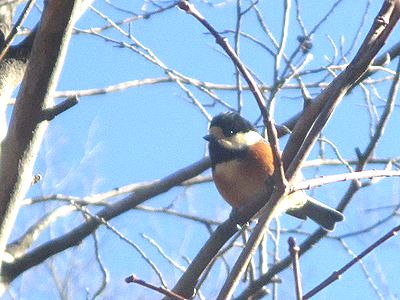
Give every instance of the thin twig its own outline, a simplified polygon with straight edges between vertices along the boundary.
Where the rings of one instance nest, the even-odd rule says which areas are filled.
[[[171,298],[179,300],[185,300],[188,298],[185,298],[177,294],[170,290],[163,287],[157,287],[145,281],[140,279],[135,275],[131,275],[126,278],[125,277],[125,282],[128,283],[135,283],[151,289]]]
[[[281,232],[280,222],[278,218],[274,218],[275,222],[275,236],[272,232],[267,236],[270,236],[272,241],[273,241],[273,264],[275,264],[280,261],[279,252],[279,248]],[[280,283],[278,280],[274,280],[272,284],[273,284],[272,292],[274,300],[278,299],[278,288]],[[263,240],[265,237],[264,235]]]
[[[274,69],[275,77],[275,82],[279,81],[278,74],[279,70],[281,61],[286,45],[288,34],[290,16],[291,0],[285,0],[284,3],[284,12],[282,30],[280,43],[278,49],[278,53],[276,54],[275,61],[275,71]]]
[[[20,257],[26,253],[26,252],[45,230],[56,221],[60,218],[70,214],[77,209],[73,206],[69,205],[59,207],[48,213],[43,216],[32,225],[25,231],[21,237],[9,244],[8,243],[6,251],[10,257],[14,260]]]
[[[156,241],[145,234],[141,232],[141,236],[157,249],[157,250],[161,256],[165,258],[169,263],[177,269],[181,271],[181,272],[185,272],[186,268],[180,265],[176,262],[170,257],[169,257],[161,247]]]
[[[278,138],[277,132],[272,118],[266,108],[264,98],[253,77],[245,65],[241,61],[226,39],[222,38],[218,32],[213,27],[200,13],[192,4],[183,0],[178,3],[178,7],[194,17],[215,37],[216,43],[222,47],[235,65],[240,71],[247,82],[254,96],[263,117],[264,123],[267,128],[268,139],[272,149],[274,161],[274,173],[273,177],[276,189],[275,192],[262,211],[262,215],[256,228],[244,250],[239,257],[218,296],[218,299],[222,299],[229,298],[232,294],[237,285],[251,258],[253,251],[259,244],[271,219],[277,205],[279,199],[284,195],[287,188],[287,183],[280,154]]]
[[[374,291],[379,299],[381,300],[385,300],[385,298],[380,291],[378,286],[375,283],[372,278],[370,273],[367,268],[367,265],[361,260],[360,259],[359,263],[362,270],[365,276],[371,287]],[[353,258],[357,256],[356,255],[346,243],[341,239],[339,239],[339,241],[347,253],[353,257]]]
[[[115,22],[117,25],[122,26],[126,24],[132,23],[139,20],[148,19],[154,15],[159,14],[168,10],[175,7],[176,6],[176,2],[175,1],[168,4],[168,5],[164,7],[158,6],[158,8],[153,11],[147,12],[142,13],[144,14],[135,14],[132,16],[125,19],[121,20]],[[96,28],[92,27],[89,29],[82,29],[74,28],[74,34],[83,34],[81,33],[91,34],[92,32],[99,33],[103,31],[109,30],[113,26],[108,24],[102,27],[98,27]],[[132,15],[132,13],[129,14]]]
[[[319,133],[328,120],[333,111],[347,91],[353,87],[355,79],[360,78],[366,72],[371,61],[378,51],[381,48],[398,21],[400,14],[400,6],[398,2],[385,1],[376,19],[362,45],[347,69],[334,80],[320,95],[315,102],[308,106],[302,116],[297,122],[288,143],[283,156],[284,161],[287,165],[291,164],[286,174],[290,178],[297,170],[302,161],[307,156]],[[278,272],[284,269],[289,263],[289,259],[287,258],[276,265],[264,276],[249,286],[238,298],[245,299],[255,291],[260,288],[274,276]],[[320,240],[326,234],[321,230],[317,230],[313,235],[302,244],[301,253]],[[338,208],[342,211],[357,189],[353,183],[347,192]],[[356,170],[359,171],[363,169],[364,164],[359,164]],[[308,133],[304,128],[313,128]]]
[[[306,161],[302,166],[302,168],[308,168],[324,166],[338,166],[343,165],[342,161],[338,159],[331,159],[325,158],[327,159],[315,159]],[[392,157],[390,158],[372,158],[367,162],[370,164],[395,164],[400,162],[400,157]],[[359,161],[356,159],[344,159],[345,162],[350,165],[357,165]]]
[[[140,255],[153,270],[161,282],[162,286],[166,287],[167,285],[163,277],[161,272],[156,265],[146,254],[140,247],[128,238],[108,221],[92,213],[85,207],[75,203],[74,201],[71,201],[71,204],[75,206],[79,211],[81,211],[88,220],[93,219],[97,221],[98,223],[103,225],[112,232],[123,241],[125,242],[137,251]]]
[[[365,166],[367,164],[384,132],[384,130],[388,122],[390,116],[394,108],[395,100],[398,90],[400,79],[400,58],[397,67],[396,76],[391,86],[388,97],[384,112],[383,112],[375,131],[374,135],[371,139],[364,152],[360,155],[359,162],[356,167],[356,171],[361,171]],[[338,210],[343,211],[348,204],[349,199],[345,198],[338,204]],[[353,182],[350,189],[355,190],[359,189],[360,187],[357,182]]]
[[[393,228],[387,233],[366,249],[339,270],[334,272],[330,276],[317,286],[303,296],[303,299],[305,300],[310,298],[325,288],[332,283],[337,280],[349,269],[355,264],[387,240],[396,235],[400,230],[400,225]]]
[[[195,7],[194,5],[184,0],[183,0],[178,3],[178,7],[194,17],[215,37],[217,44],[221,46],[231,59],[234,64],[241,72],[256,100],[259,108],[264,119],[264,122],[267,128],[268,138],[273,150],[275,169],[279,175],[280,181],[275,182],[277,186],[280,185],[285,185],[285,180],[282,163],[280,157],[279,145],[276,130],[273,121],[266,108],[264,98],[258,86],[253,77],[245,65],[241,61],[225,38],[222,38],[221,36],[212,26],[200,13]]]
[[[360,230],[350,232],[337,236],[338,239],[342,240],[346,238],[350,238],[356,236],[367,233],[375,229],[393,219],[394,216],[398,215],[397,210],[399,205],[397,205],[397,207],[392,213],[385,217],[370,225],[365,228],[359,229]]]
[[[8,52],[7,51],[11,45],[12,42],[19,30],[19,28],[22,24],[28,15],[31,9],[35,2],[35,0],[29,0],[25,7],[20,16],[13,27],[11,31],[8,35],[4,43],[3,48],[0,53],[0,63],[6,54]]]
[[[296,124],[288,143],[291,147],[286,147],[283,156],[283,161],[288,167],[286,176],[291,177],[298,169],[298,167],[307,156],[311,150],[311,146],[315,143],[319,133],[326,124],[337,106],[340,102],[347,91],[351,89],[354,84],[367,70],[372,60],[381,48],[395,26],[400,16],[400,4],[390,1],[385,1],[361,46],[357,53],[347,68],[320,94],[315,102],[306,107],[302,117]],[[312,128],[308,131],[304,128]]]
[[[76,105],[79,101],[77,97],[73,96],[68,98],[60,103],[56,105],[51,108],[45,109],[43,110],[43,114],[42,116],[43,120],[50,121],[54,119],[55,117],[69,109]]]
[[[234,42],[235,53],[239,56],[240,54],[240,35],[242,19],[243,15],[242,11],[241,2],[242,1],[238,0],[236,4],[236,24]],[[243,105],[243,101],[242,88],[240,73],[239,69],[235,66],[235,77],[237,88],[237,111],[240,113],[242,109]]]
[[[302,294],[301,275],[299,261],[299,254],[300,248],[296,245],[296,241],[293,237],[289,237],[288,241],[289,247],[289,252],[292,258],[293,269],[295,281],[296,297],[297,300],[302,300]]]
[[[344,159],[340,153],[340,152],[337,146],[332,142],[326,138],[324,137],[322,137],[318,140],[321,142],[326,143],[331,147],[335,154],[338,160],[347,168],[349,172],[354,172],[354,171],[350,164]]]
[[[103,292],[107,286],[108,282],[109,282],[110,276],[108,271],[100,254],[99,243],[97,235],[97,233],[93,231],[92,235],[94,242],[95,257],[102,275],[102,279],[101,284],[97,289],[93,295],[91,299],[94,300],[103,293]]]
[[[116,23],[103,13],[98,10],[92,6],[90,6],[90,9],[107,22],[120,33],[124,36],[132,41],[133,45],[124,42],[116,41],[110,38],[102,37],[110,41],[112,41],[135,52],[139,54],[145,58],[152,63],[160,67],[168,76],[174,80],[179,87],[183,90],[194,105],[198,107],[200,111],[210,122],[211,116],[200,102],[194,95],[183,83],[180,78],[179,73],[167,67],[153,52],[150,48],[144,46],[140,41],[117,25]],[[208,92],[205,89],[200,89],[204,92]],[[100,34],[96,34],[96,35],[100,36]]]
[[[290,192],[294,192],[300,190],[310,189],[316,187],[328,184],[333,183],[352,180],[366,179],[382,177],[389,177],[400,176],[400,171],[388,170],[368,170],[366,171],[359,171],[351,173],[347,173],[334,175],[325,176],[308,180],[293,184],[290,189]]]
[[[303,38],[305,39],[311,39],[312,36],[318,29],[328,18],[333,12],[334,10],[343,0],[337,0],[332,6],[328,12],[325,15],[313,28],[308,35]],[[295,57],[303,47],[302,43],[299,43],[298,47],[294,50],[291,56],[289,57],[288,62],[282,74],[287,74],[285,73],[289,70],[288,69]]]
[[[107,221],[135,207],[148,199],[165,192],[175,186],[179,185],[184,181],[197,175],[207,169],[210,164],[209,159],[203,159],[195,163],[170,174],[165,177],[136,190],[135,192],[116,202],[106,207],[100,211],[92,218],[88,221],[72,229],[68,232],[61,236],[50,240],[40,245],[24,255],[13,263],[3,263],[3,274],[11,280],[28,269],[42,262],[46,259],[68,248],[78,245],[86,237],[98,228],[101,223],[98,219]],[[77,204],[80,202],[74,202]]]

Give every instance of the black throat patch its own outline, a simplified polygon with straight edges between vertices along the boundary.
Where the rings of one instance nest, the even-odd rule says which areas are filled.
[[[212,166],[212,168],[214,168],[216,164],[231,161],[237,159],[244,159],[247,154],[247,148],[241,149],[229,149],[221,145],[216,141],[210,141],[209,144],[209,152],[211,160]]]

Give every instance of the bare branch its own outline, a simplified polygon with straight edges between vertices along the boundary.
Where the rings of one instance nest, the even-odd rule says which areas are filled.
[[[47,123],[41,121],[42,110],[51,106],[52,98],[61,69],[72,30],[72,26],[76,18],[75,13],[81,1],[51,1],[47,3],[33,46],[32,55],[25,74],[25,80],[20,90],[17,103],[13,111],[7,136],[1,146],[0,171],[0,252],[1,257],[14,224],[20,202],[24,197],[31,184],[33,167]]]
[[[122,25],[132,23],[136,21],[144,19],[148,19],[154,15],[158,14],[175,7],[177,2],[173,1],[171,3],[164,7],[159,7],[153,11],[149,12],[145,12],[142,14],[135,14],[134,16],[118,21],[114,22],[119,26]],[[107,25],[105,26],[96,28],[84,29],[79,29],[75,28],[74,31],[75,34],[84,33],[89,33],[89,34],[93,32],[98,33],[109,29],[113,27],[112,25]]]
[[[289,237],[288,241],[289,247],[289,251],[292,258],[292,262],[295,281],[295,285],[296,297],[297,300],[302,300],[302,292],[301,279],[301,275],[299,261],[299,253],[300,249],[296,244],[295,240],[293,237]]]
[[[396,25],[400,15],[400,5],[399,1],[390,1],[385,1],[368,34],[356,55],[348,67],[320,94],[315,102],[307,106],[302,116],[296,124],[283,155],[284,166],[289,166],[287,176],[289,180],[307,156],[316,140],[318,135],[345,94],[354,84],[368,69],[371,62],[386,40],[390,33]]]
[[[56,105],[51,108],[46,109],[43,111],[42,120],[45,121],[50,121],[60,114],[71,108],[77,104],[78,104],[78,98],[74,96],[68,98],[62,102]]]
[[[214,232],[200,250],[188,267],[185,273],[184,273],[176,284],[173,290],[179,294],[188,297],[192,297],[195,292],[195,287],[202,273],[213,260],[219,251],[224,245],[238,230],[236,218],[231,215],[225,222],[218,226]]]
[[[137,251],[142,258],[153,270],[159,279],[162,285],[166,288],[166,283],[163,277],[161,272],[154,262],[153,262],[139,246],[128,238],[121,232],[113,226],[106,220],[98,216],[93,214],[85,207],[75,203],[73,201],[70,203],[83,213],[85,219],[90,220],[96,220],[100,224],[105,226],[109,230],[113,233],[119,238],[130,246],[136,251]]]
[[[278,138],[277,132],[272,118],[266,108],[264,98],[253,77],[246,67],[241,61],[226,39],[222,38],[216,30],[207,21],[193,5],[184,0],[178,3],[179,8],[185,11],[197,19],[216,39],[216,43],[220,45],[228,55],[237,68],[238,68],[247,82],[253,94],[263,117],[264,123],[267,129],[268,139],[272,149],[274,165],[274,172],[273,179],[277,190],[273,195],[267,205],[268,209],[264,208],[261,212],[262,216],[257,226],[255,231],[251,236],[258,236],[254,240],[254,247],[257,247],[262,238],[263,232],[265,232],[267,226],[265,226],[272,218],[272,213],[275,209],[278,201],[285,192],[287,185],[280,153]],[[251,254],[254,250],[251,245],[253,241],[251,238],[245,249],[241,254],[234,266],[219,294],[217,299],[222,299],[229,298],[232,294],[241,276],[245,270],[251,258]],[[260,228],[258,233],[257,228]]]
[[[386,241],[392,237],[397,235],[400,230],[400,226],[396,226],[370,246],[362,252],[356,257],[340,269],[337,271],[333,272],[331,276],[330,276],[317,286],[303,296],[303,300],[309,299],[336,280],[340,279],[341,275],[342,275],[355,264],[375,249],[381,245]]]
[[[138,278],[137,277],[136,275],[131,275],[124,280],[128,283],[135,283],[151,289],[160,293],[173,299],[180,300],[186,300],[187,298],[181,296],[163,287],[157,287],[145,281]]]
[[[325,158],[327,159],[315,159],[306,161],[302,166],[304,168],[308,168],[320,166],[336,166],[343,165],[343,161],[338,159],[329,159]],[[391,158],[372,158],[367,162],[370,164],[385,164],[394,163],[400,161],[400,157],[395,157]],[[349,165],[356,165],[360,162],[356,159],[344,159],[345,163]]]
[[[155,196],[165,192],[186,180],[201,173],[208,167],[210,163],[208,159],[203,159],[195,163],[155,182],[137,189],[135,192],[123,199],[106,207],[96,214],[96,218],[92,218],[86,222],[67,233],[57,238],[48,241],[27,253],[19,258],[14,262],[10,264],[6,263],[3,264],[3,276],[10,281],[26,270],[42,262],[51,256],[80,243],[86,237],[96,230],[100,224],[98,219],[107,221],[133,208],[139,204]]]
[[[285,185],[285,178],[281,161],[277,133],[272,119],[269,113],[266,109],[264,98],[258,86],[253,77],[245,65],[241,61],[226,39],[222,38],[218,32],[213,28],[194,6],[194,5],[184,0],[178,3],[179,8],[180,8],[197,19],[215,38],[217,43],[221,46],[231,59],[237,68],[238,68],[248,84],[255,98],[264,120],[264,122],[267,128],[268,138],[272,148],[273,149],[275,169],[278,175],[276,182],[277,186]]]
[[[365,275],[365,276],[371,287],[373,289],[377,296],[380,300],[385,300],[385,298],[379,290],[377,285],[374,282],[369,271],[368,270],[366,264],[361,260],[359,260],[359,263],[362,270]],[[356,257],[357,256],[350,248],[342,239],[339,239],[339,241],[348,254],[352,256],[352,257]]]
[[[102,276],[102,281],[100,287],[96,290],[91,299],[96,299],[105,289],[109,281],[110,277],[109,273],[100,255],[100,252],[98,238],[96,232],[93,232],[92,236],[94,241],[94,243],[95,257],[100,269]]]
[[[20,16],[14,25],[11,31],[7,37],[3,46],[3,47],[0,52],[0,62],[1,62],[7,52],[14,38],[18,32],[20,27],[28,15],[31,9],[35,2],[35,0],[29,0],[25,7]]]
[[[141,236],[157,249],[157,250],[161,256],[165,258],[169,263],[177,269],[181,271],[181,272],[185,272],[185,270],[187,269],[180,265],[167,255],[165,252],[157,242],[153,239],[147,236],[146,234],[142,233],[141,232]]]
[[[32,225],[20,238],[13,242],[8,245],[6,251],[8,255],[12,256],[12,260],[7,260],[8,262],[12,262],[19,257],[23,255],[26,251],[45,229],[62,216],[67,215],[77,209],[73,206],[70,205],[66,206],[59,207],[44,216]]]
[[[305,111],[302,118],[297,123],[295,129],[285,150],[284,155],[285,166],[288,166],[290,162],[293,162],[289,169],[290,173],[286,174],[288,179],[292,178],[300,165],[307,155],[318,136],[321,129],[323,128],[336,106],[348,90],[353,86],[355,78],[361,77],[368,68],[369,64],[380,48],[397,22],[400,14],[400,5],[397,3],[386,1],[378,15],[377,20],[373,25],[370,32],[364,42],[358,53],[352,62],[342,74],[335,79],[332,83],[318,98],[316,102],[308,106]],[[196,280],[202,265],[207,264],[201,259],[206,259],[211,255],[202,252],[213,248],[206,245],[212,241],[216,242],[216,236],[219,236],[218,245],[213,246],[221,245],[225,239],[217,229],[216,233],[212,236],[189,267],[186,273],[190,272],[191,280],[184,275],[176,285],[174,290],[181,294],[190,296],[193,291],[191,283]],[[245,250],[247,254],[242,253],[244,258],[253,250],[254,245],[258,244],[259,240],[258,236],[263,232],[262,228],[268,220],[262,214],[262,218],[258,224]],[[322,238],[325,234],[323,230],[319,230],[305,243],[308,247]],[[238,277],[227,283],[227,290],[220,294],[220,296],[227,296],[231,295],[233,283]],[[285,268],[283,262],[278,264],[272,273]],[[275,193],[267,204],[267,210],[268,204],[279,199],[278,195]],[[388,24],[381,23],[382,16],[388,16]],[[241,266],[248,264],[239,257]],[[192,265],[196,273],[192,273]],[[303,146],[299,153],[296,151]],[[306,131],[309,127],[312,131]],[[231,230],[227,233],[232,234]],[[194,264],[198,264],[195,268]]]
[[[400,176],[400,171],[384,170],[370,170],[366,171],[359,171],[351,173],[339,174],[335,175],[323,176],[319,178],[316,178],[293,184],[290,189],[290,193],[300,190],[312,189],[312,188],[332,183],[347,181],[353,180],[366,179],[370,179],[382,177],[389,177]]]
[[[397,67],[396,78],[393,82],[389,94],[388,100],[386,104],[385,109],[382,115],[376,128],[374,136],[371,139],[364,152],[360,154],[359,158],[359,162],[356,167],[356,171],[361,171],[365,166],[368,162],[372,154],[383,134],[386,125],[393,110],[399,84],[400,80],[400,58]],[[350,198],[345,198],[339,203],[338,209],[342,211],[348,205]],[[357,182],[353,182],[349,189],[354,191],[359,190],[360,186]],[[398,7],[400,7],[400,3],[398,1]]]
[[[161,77],[159,78],[148,78],[141,80],[134,80],[123,82],[117,84],[106,86],[101,88],[97,88],[75,91],[59,91],[55,93],[55,97],[59,98],[62,97],[77,97],[92,96],[106,94],[120,91],[131,88],[136,87],[161,83],[166,83],[174,81],[169,77]]]
[[[157,213],[161,213],[189,220],[196,222],[198,222],[206,226],[216,225],[220,225],[222,223],[217,221],[196,216],[183,213],[173,210],[165,208],[156,208],[140,205],[139,204],[136,208],[137,210],[141,210],[146,212]]]

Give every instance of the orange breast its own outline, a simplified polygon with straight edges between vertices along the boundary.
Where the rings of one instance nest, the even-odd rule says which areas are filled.
[[[222,196],[232,207],[237,208],[247,205],[250,201],[259,199],[267,193],[265,183],[269,176],[274,172],[272,152],[270,146],[262,141],[250,147],[247,157],[222,163],[216,165],[213,171],[213,175],[214,181],[218,190]]]

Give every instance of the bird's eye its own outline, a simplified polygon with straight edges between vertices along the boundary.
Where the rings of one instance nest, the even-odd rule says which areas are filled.
[[[226,137],[230,137],[234,135],[234,130],[228,130],[226,134]]]
[[[227,128],[226,127],[223,131],[224,136],[226,137],[230,137],[234,135],[235,134],[235,130],[233,129]]]

